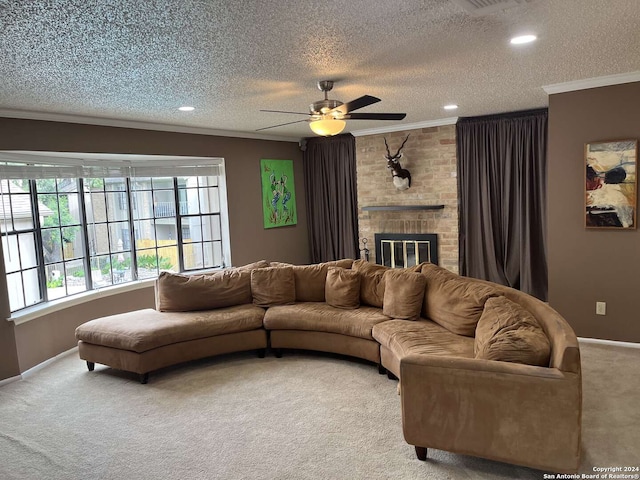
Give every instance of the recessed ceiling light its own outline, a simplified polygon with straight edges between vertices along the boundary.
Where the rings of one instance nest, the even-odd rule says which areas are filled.
[[[189,106],[182,106],[178,108],[178,110],[186,112],[195,110],[195,107]]]
[[[513,37],[510,41],[510,43],[516,45],[530,43],[536,40],[538,36],[530,34],[528,35],[524,35]]]
[[[458,108],[458,105],[454,104],[448,104],[450,105],[445,105],[443,108],[446,110],[454,110]]]

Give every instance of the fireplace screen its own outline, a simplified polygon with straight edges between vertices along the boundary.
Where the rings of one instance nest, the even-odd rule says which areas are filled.
[[[375,234],[376,250],[376,259],[377,263],[394,268],[404,268],[413,266],[423,262],[430,262],[438,265],[437,244],[437,234]]]

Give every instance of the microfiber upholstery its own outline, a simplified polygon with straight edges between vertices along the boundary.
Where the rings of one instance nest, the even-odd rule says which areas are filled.
[[[419,319],[425,293],[426,279],[422,274],[408,271],[403,269],[389,269],[383,275],[383,279],[385,286],[383,305],[383,313],[388,316],[393,318],[411,320]]]
[[[290,266],[293,270],[295,283],[296,301],[301,302],[320,302],[325,300],[325,285],[328,269],[332,266],[350,269],[353,262],[350,258],[341,260],[309,265],[300,265]],[[271,266],[288,266],[285,264],[281,264],[273,265]]]
[[[251,291],[254,305],[262,307],[291,304],[295,302],[295,283],[293,269],[290,267],[268,267],[255,269],[251,271]]]
[[[500,295],[495,287],[490,285],[481,283],[453,273],[441,267],[431,264],[425,264],[422,269],[422,273],[426,278],[426,292],[422,312],[423,316],[441,325],[456,334],[474,337],[476,326],[483,312],[485,303],[489,298]]]
[[[259,329],[263,326],[264,309],[248,304],[197,312],[161,312],[151,309],[147,309],[104,317],[87,322],[77,327],[75,333],[77,340],[97,345],[141,353],[155,348],[185,341]]]
[[[158,311],[175,312],[198,311],[251,303],[252,299],[251,290],[251,270],[229,269],[211,274],[188,275],[166,272],[161,272],[155,283],[156,307]]]
[[[389,267],[371,263],[365,260],[361,259],[353,262],[352,269],[360,274],[360,302],[365,305],[382,308],[384,297],[384,289],[385,285],[383,277],[385,271],[389,270]]]
[[[292,305],[270,307],[265,314],[264,321],[264,327],[268,330],[296,330],[334,333],[372,340],[372,330],[375,324],[390,320],[377,308],[364,306],[351,310],[347,310],[334,307],[324,302],[306,302]]]
[[[325,294],[327,303],[333,307],[345,309],[354,309],[360,307],[360,277],[358,272],[339,267],[329,267],[326,278]]]
[[[518,304],[504,297],[501,296],[487,299],[482,314],[476,328],[474,351],[476,358],[517,363],[540,366],[549,366],[550,354],[550,343],[543,329],[532,315]]]

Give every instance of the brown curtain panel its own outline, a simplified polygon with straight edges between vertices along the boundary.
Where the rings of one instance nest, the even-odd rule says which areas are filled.
[[[546,163],[547,141],[547,109],[491,116],[460,119],[456,125],[460,233],[460,274],[488,280],[518,289],[543,300],[547,300],[546,221]]]
[[[332,137],[317,137],[307,139],[306,148],[303,155],[306,198],[311,254],[311,259],[313,263],[349,258],[357,258],[358,244],[358,227],[355,140],[351,134]]]

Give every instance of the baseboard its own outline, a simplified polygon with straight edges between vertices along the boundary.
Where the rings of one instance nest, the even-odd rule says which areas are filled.
[[[579,341],[585,343],[590,343],[607,345],[611,346],[631,348],[640,348],[640,343],[629,342],[617,341],[602,339],[581,337],[577,337]]]
[[[43,368],[44,368],[60,358],[64,357],[77,351],[79,347],[75,346],[70,349],[59,354],[29,369],[22,373],[21,377],[24,379],[32,375]]]
[[[22,379],[22,376],[21,375],[17,375],[17,376],[10,377],[2,380],[0,380],[0,387],[2,387],[2,386],[13,382],[18,380]]]

